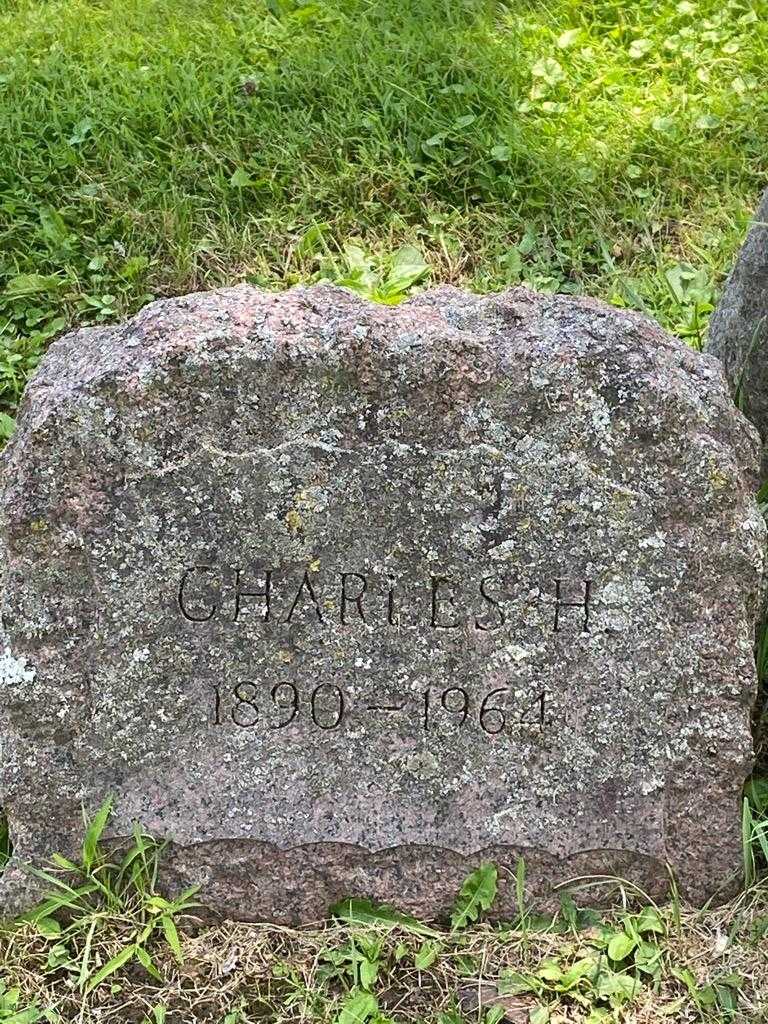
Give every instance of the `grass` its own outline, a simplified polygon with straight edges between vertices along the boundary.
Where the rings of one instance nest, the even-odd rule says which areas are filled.
[[[111,799],[106,801],[90,823],[86,822],[81,861],[77,864],[59,855],[54,855],[53,864],[58,873],[36,871],[51,889],[41,904],[22,918],[33,923],[38,932],[53,941],[51,966],[56,971],[65,964],[72,968],[71,948],[78,948],[75,988],[84,997],[122,968],[135,961],[156,981],[162,978],[147,947],[155,935],[162,934],[177,961],[183,961],[175,918],[198,905],[191,899],[195,890],[189,889],[170,902],[156,891],[158,860],[163,848],[136,825],[132,841],[116,863],[112,858],[113,852],[102,845],[101,838],[111,812]],[[120,949],[104,963],[93,951],[94,937],[106,931],[113,939],[120,938]]]
[[[180,926],[182,965],[164,945],[152,952],[163,981],[157,982],[140,969],[120,971],[84,997],[72,983],[82,948],[70,944],[64,954],[54,941],[27,925],[7,937],[0,948],[0,967],[9,985],[21,990],[17,1006],[38,1008],[39,1020],[77,1021],[86,1024],[133,1021],[164,1024],[255,1024],[259,1022],[310,1022],[322,1024],[500,1024],[495,1002],[501,994],[507,1019],[515,1024],[573,1022],[641,1024],[759,1022],[768,996],[768,973],[759,935],[760,919],[768,907],[765,895],[741,908],[737,927],[730,913],[682,914],[680,934],[672,930],[659,944],[658,978],[641,975],[632,996],[612,999],[605,981],[617,973],[604,958],[603,974],[596,973],[594,959],[606,933],[618,932],[619,915],[588,926],[588,915],[573,929],[562,916],[548,929],[524,932],[480,926],[460,935],[442,934],[430,941],[402,927],[352,926],[338,922],[303,930],[228,923],[200,930],[190,920]],[[90,949],[97,962],[108,962],[119,947],[119,938],[101,933]],[[575,982],[567,974],[588,959],[588,973]],[[540,994],[534,996],[526,986],[531,978],[540,985]],[[361,985],[360,970],[369,972]]]
[[[595,293],[617,303],[643,308],[698,345],[720,279],[730,264],[767,169],[768,95],[762,86],[768,49],[768,23],[761,0],[610,0],[495,3],[484,0],[265,0],[6,0],[0,13],[0,411],[11,417],[25,380],[50,338],[72,323],[114,320],[150,298],[244,279],[275,288],[320,275],[345,278],[349,272],[346,243],[355,238],[376,269],[404,244],[418,247],[434,278],[492,291],[523,280],[540,289]]]
[[[757,774],[747,784],[743,804],[742,826],[743,844],[744,878],[747,886],[753,885],[759,876],[760,866],[768,866],[768,778]]]
[[[768,964],[763,949],[768,930],[768,882],[755,885],[732,904],[718,910],[688,911],[675,900],[659,907],[638,892],[614,882],[621,897],[614,911],[604,914],[578,909],[571,893],[562,897],[558,914],[542,917],[525,908],[520,898],[518,920],[491,927],[481,919],[494,906],[498,871],[492,863],[479,866],[460,887],[449,923],[426,923],[361,899],[340,901],[325,924],[303,929],[228,923],[205,927],[195,917],[191,890],[170,901],[155,891],[160,846],[138,828],[124,849],[106,849],[100,841],[111,807],[108,801],[87,827],[79,864],[54,857],[54,871],[44,876],[52,891],[37,909],[0,933],[0,1023],[133,1021],[155,1024],[290,1022],[341,1024],[517,1024],[707,1022],[757,1021],[768,996]],[[519,890],[524,888],[524,863],[516,871]]]

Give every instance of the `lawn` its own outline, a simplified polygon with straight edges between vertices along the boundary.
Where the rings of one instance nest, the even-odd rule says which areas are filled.
[[[246,280],[275,289],[318,276],[347,278],[346,246],[355,241],[378,272],[403,243],[419,248],[435,281],[457,282],[485,292],[524,281],[539,289],[590,293],[647,311],[698,346],[716,290],[735,253],[768,167],[768,93],[763,86],[768,47],[768,18],[759,0],[492,3],[479,0],[335,0],[303,3],[287,0],[5,0],[0,17],[0,410],[11,416],[26,378],[49,339],[73,323],[114,320],[153,297]]]
[[[49,341],[72,325],[117,321],[152,298],[246,280],[271,289],[325,277],[383,299],[402,298],[408,283],[451,282],[484,292],[524,283],[541,290],[591,294],[647,312],[694,347],[701,347],[709,314],[768,174],[768,8],[765,0],[519,0],[307,0],[0,0],[0,442],[10,434],[21,390]],[[146,877],[105,910],[78,909],[64,934],[50,916],[0,936],[0,1023],[131,1021],[159,1024],[327,1021],[336,1024],[501,1024],[491,987],[501,985],[507,994],[506,1019],[517,1023],[768,1021],[768,881],[759,878],[768,847],[768,787],[754,785],[744,818],[745,892],[724,908],[651,907],[641,894],[627,893],[626,906],[599,918],[566,899],[555,921],[522,915],[500,929],[471,922],[463,929],[380,919],[368,927],[346,920],[302,931],[224,923],[214,930],[162,910]],[[148,929],[167,915],[179,926]],[[100,976],[130,946],[132,953]]]

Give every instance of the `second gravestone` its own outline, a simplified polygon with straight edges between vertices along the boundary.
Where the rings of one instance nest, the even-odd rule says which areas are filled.
[[[6,911],[31,898],[20,863],[75,850],[82,837],[82,814],[114,795],[113,835],[129,834],[133,820],[172,842],[165,868],[172,880],[202,883],[202,900],[235,918],[314,919],[347,894],[388,901],[423,915],[445,911],[466,873],[484,859],[513,868],[523,854],[534,895],[574,875],[615,872],[658,893],[670,864],[686,893],[699,901],[729,885],[739,865],[738,799],[751,763],[750,710],[756,686],[752,650],[764,529],[753,495],[758,438],[730,402],[718,362],[689,351],[639,315],[588,301],[516,291],[484,299],[441,288],[394,309],[373,306],[340,289],[314,286],[274,296],[246,286],[154,304],[125,326],[81,331],[54,344],[27,390],[16,434],[2,460],[3,627],[1,795],[17,857],[2,879]],[[514,912],[513,886],[504,884],[497,913]]]

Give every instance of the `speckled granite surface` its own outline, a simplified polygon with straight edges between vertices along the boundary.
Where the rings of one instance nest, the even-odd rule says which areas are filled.
[[[528,858],[531,895],[545,901],[551,886],[575,874],[616,871],[657,892],[671,863],[686,894],[700,901],[731,882],[739,864],[738,796],[752,759],[749,716],[755,686],[752,647],[764,529],[753,498],[758,436],[730,403],[719,363],[680,346],[644,317],[591,301],[514,291],[485,299],[442,287],[395,308],[376,307],[340,289],[319,285],[276,295],[243,286],[154,304],[124,326],[80,331],[54,343],[26,392],[16,434],[2,457],[2,755],[0,789],[19,859],[36,862],[55,849],[70,852],[82,837],[82,812],[114,793],[113,835],[127,834],[134,819],[173,843],[165,866],[169,884],[199,881],[207,904],[229,915],[290,921],[318,918],[332,900],[351,894],[389,900],[423,915],[443,912],[467,871],[488,856],[513,869],[520,852]],[[14,863],[0,883],[6,913],[32,898],[22,870]],[[514,886],[504,881],[497,912],[512,913]]]

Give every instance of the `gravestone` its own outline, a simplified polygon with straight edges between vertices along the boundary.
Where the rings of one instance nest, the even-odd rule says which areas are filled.
[[[0,882],[6,913],[34,895],[21,865],[78,849],[83,817],[113,795],[112,836],[128,835],[134,820],[169,843],[166,884],[200,883],[204,903],[234,917],[294,921],[320,918],[333,901],[351,895],[384,900],[425,916],[445,912],[465,875],[482,860],[505,866],[497,914],[514,913],[514,865],[524,855],[532,898],[545,903],[554,886],[574,876],[613,873],[659,893],[672,866],[685,893],[696,901],[728,890],[740,863],[739,798],[751,762],[750,709],[756,688],[752,646],[765,529],[754,499],[757,435],[732,405],[718,361],[686,349],[641,315],[587,300],[536,295],[524,289],[484,298],[441,287],[394,308],[375,306],[341,289],[317,285],[277,295],[244,286],[152,304],[125,326],[81,330],[53,344],[26,392],[16,433],[2,458],[2,743],[0,802],[8,815],[15,856]]]
[[[763,445],[761,477],[768,480],[768,189],[765,189],[746,239],[738,255],[710,321],[706,350],[721,360],[733,395],[738,405],[759,430]]]

